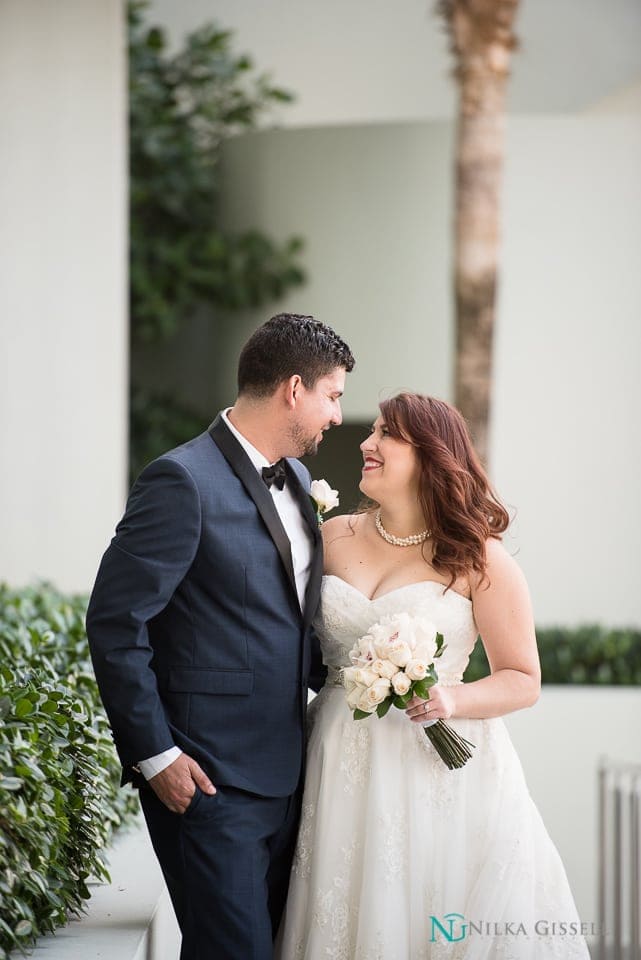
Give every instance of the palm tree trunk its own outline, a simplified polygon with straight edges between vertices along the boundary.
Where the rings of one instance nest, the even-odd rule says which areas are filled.
[[[439,9],[446,21],[456,62],[456,75],[460,94],[456,152],[456,196],[454,280],[456,313],[455,402],[467,420],[479,455],[487,463],[492,381],[492,351],[498,269],[500,193],[504,151],[505,99],[511,52],[516,44],[512,28],[519,0],[440,0]]]

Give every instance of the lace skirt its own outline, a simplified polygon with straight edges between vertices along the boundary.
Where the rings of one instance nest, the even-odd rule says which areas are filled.
[[[403,712],[392,709],[384,719],[353,720],[340,687],[326,687],[310,706],[308,762],[301,823],[286,909],[277,941],[275,960],[524,960],[590,960],[562,862],[529,795],[517,755],[502,720],[455,720],[452,725],[476,746],[472,760],[461,770],[449,771],[432,748],[421,727],[410,722]]]

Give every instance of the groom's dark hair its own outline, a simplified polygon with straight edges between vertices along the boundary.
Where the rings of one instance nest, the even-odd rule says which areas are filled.
[[[348,373],[353,369],[355,361],[349,347],[331,328],[309,316],[284,313],[274,316],[257,330],[246,343],[241,353],[238,366],[238,393],[258,398],[271,396],[279,384],[296,374],[300,376],[305,387],[310,390],[319,379],[337,368],[344,368]]]

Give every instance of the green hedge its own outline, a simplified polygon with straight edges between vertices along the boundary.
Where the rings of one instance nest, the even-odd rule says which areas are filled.
[[[585,625],[573,629],[558,627],[553,627],[537,629],[537,639],[541,662],[543,683],[558,684],[641,685],[641,629],[605,629],[597,625]],[[477,642],[464,678],[468,682],[488,675],[489,668],[482,644]]]
[[[64,597],[48,587],[13,591],[0,584],[0,960],[15,948],[26,948],[40,935],[50,932],[81,911],[88,894],[88,878],[108,879],[103,852],[113,831],[137,809],[136,795],[119,789],[120,770],[89,659],[84,624],[86,599]]]

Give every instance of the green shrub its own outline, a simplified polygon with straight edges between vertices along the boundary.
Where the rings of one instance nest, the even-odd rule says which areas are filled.
[[[88,878],[108,879],[103,852],[112,832],[138,808],[135,795],[119,790],[120,770],[91,666],[84,627],[85,599],[64,597],[48,587],[13,591],[0,584],[0,830],[0,960],[16,947],[25,948],[39,935],[50,932],[79,912],[89,895]]]
[[[543,683],[558,684],[641,685],[641,631],[632,628],[606,629],[597,625],[585,625],[573,629],[562,627],[550,627],[537,629],[537,640],[541,662]],[[464,677],[467,682],[486,676],[490,670],[482,643],[477,643]]]
[[[292,101],[293,96],[256,70],[249,55],[235,53],[231,31],[210,23],[188,34],[178,49],[170,47],[166,29],[146,23],[147,0],[129,0],[129,60],[130,264],[131,376],[133,417],[129,436],[132,480],[147,461],[193,435],[188,412],[195,404],[186,381],[183,396],[166,397],[166,385],[147,359],[150,345],[179,338],[195,315],[206,319],[211,329],[219,331],[222,317],[274,302],[304,282],[306,276],[301,263],[302,237],[273,237],[250,226],[233,232],[221,222],[221,151],[225,141],[263,126],[277,108]],[[215,355],[195,375],[208,378]]]

